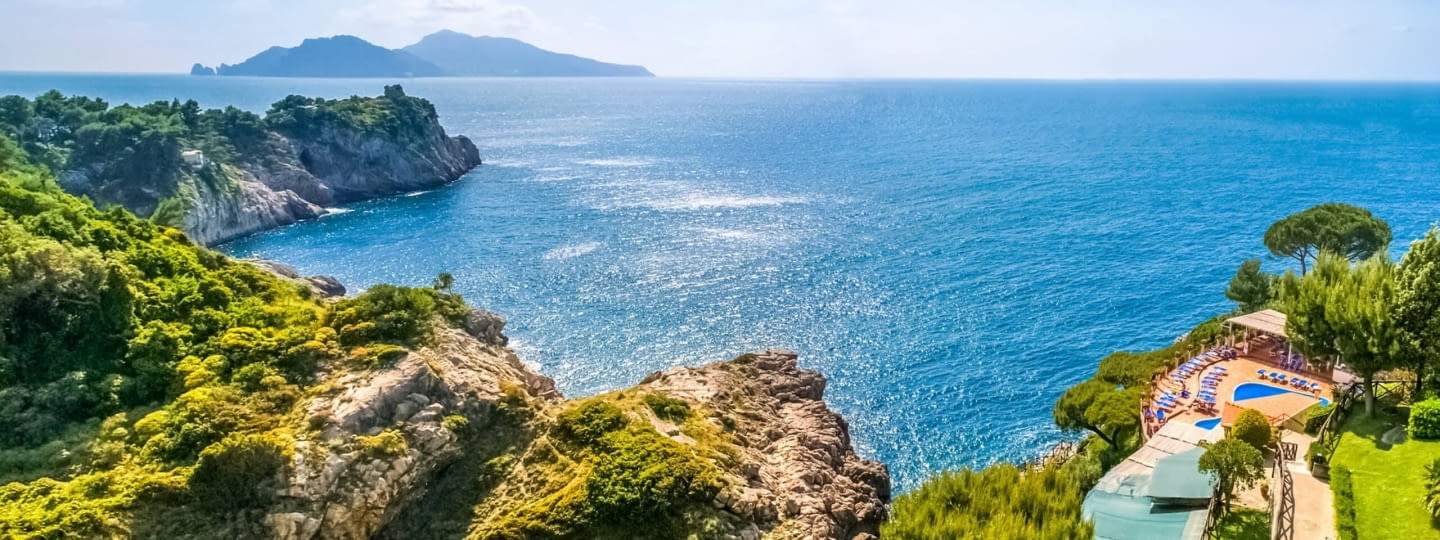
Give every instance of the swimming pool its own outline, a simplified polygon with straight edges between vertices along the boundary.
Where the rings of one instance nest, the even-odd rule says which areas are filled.
[[[1203,429],[1214,429],[1220,422],[1222,418],[1211,418],[1209,419],[1202,420],[1195,422],[1195,426],[1199,427]]]
[[[1234,392],[1233,401],[1237,402],[1250,399],[1255,399],[1290,393],[1314,397],[1313,394],[1307,393],[1263,383],[1242,383],[1235,388]],[[1329,405],[1329,400],[1322,398],[1318,398],[1322,406]]]

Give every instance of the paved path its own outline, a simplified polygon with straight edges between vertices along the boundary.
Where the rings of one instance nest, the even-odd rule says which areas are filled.
[[[1334,527],[1335,520],[1332,493],[1328,482],[1314,478],[1310,473],[1304,460],[1309,447],[1314,438],[1308,435],[1287,431],[1282,431],[1284,442],[1297,444],[1298,449],[1294,460],[1287,460],[1285,465],[1292,474],[1295,505],[1294,524],[1294,539],[1335,540],[1338,536]]]

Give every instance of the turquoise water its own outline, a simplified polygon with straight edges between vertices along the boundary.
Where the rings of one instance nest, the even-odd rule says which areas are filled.
[[[1195,426],[1199,427],[1203,429],[1213,429],[1218,426],[1221,421],[1221,418],[1212,418],[1208,419],[1202,420],[1195,422]]]
[[[1198,321],[1231,308],[1221,292],[1240,260],[1265,253],[1259,239],[1269,222],[1316,203],[1337,199],[1370,207],[1407,240],[1422,234],[1440,207],[1440,85],[967,81],[443,80],[405,81],[408,92],[433,99],[449,130],[474,137],[488,163],[449,189],[355,205],[346,213],[222,245],[228,253],[284,259],[307,272],[337,275],[355,290],[379,282],[422,284],[449,270],[470,301],[507,315],[518,351],[573,396],[626,387],[652,371],[778,345],[801,352],[803,365],[827,373],[829,403],[849,420],[860,452],[887,462],[902,489],[940,469],[1036,455],[1065,436],[1051,427],[1050,405],[1065,387],[1091,374],[1098,359],[1113,350],[1161,347]],[[36,94],[50,88],[129,101],[193,97],[208,106],[235,105],[259,111],[288,93],[334,96],[378,93],[385,81],[0,74],[0,93]]]
[[[1291,393],[1314,397],[1312,393],[1301,392],[1277,386],[1261,383],[1242,383],[1235,388],[1232,400],[1237,402],[1252,399],[1262,398]],[[1321,405],[1325,406],[1329,404],[1329,400],[1323,398],[1319,398]]]

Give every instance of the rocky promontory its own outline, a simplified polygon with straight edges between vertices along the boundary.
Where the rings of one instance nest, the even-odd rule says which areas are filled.
[[[48,93],[32,101],[16,96],[3,97],[3,107],[19,111],[0,117],[0,130],[18,141],[33,160],[52,169],[64,190],[91,198],[100,206],[119,205],[134,213],[180,229],[199,243],[210,244],[326,214],[330,206],[439,186],[458,179],[482,162],[477,148],[467,137],[447,135],[429,101],[406,95],[400,86],[389,86],[382,96],[328,100],[293,95],[275,103],[263,117],[240,109],[202,110],[194,101],[111,107],[102,100]]]
[[[819,373],[798,368],[796,354],[771,350],[697,368],[682,368],[651,375],[634,388],[591,398],[564,400],[549,379],[526,367],[503,343],[503,319],[478,311],[466,329],[445,329],[435,345],[408,353],[382,372],[346,374],[333,382],[334,391],[311,401],[305,408],[320,439],[297,444],[289,474],[278,486],[279,500],[262,518],[266,534],[280,539],[624,537],[631,538],[731,538],[874,539],[886,515],[891,486],[885,466],[855,455],[845,421],[822,401],[825,380]],[[647,501],[668,505],[649,522],[621,537],[601,509],[606,494],[594,474],[604,466],[593,452],[618,461],[655,459],[661,448],[696,459],[688,464],[713,481],[714,490],[701,490],[696,500]],[[598,403],[621,415],[611,430],[626,435],[600,445],[647,439],[642,455],[616,456],[614,449],[585,449],[569,437],[566,426],[573,411],[594,408]],[[375,451],[367,441],[392,435],[401,443],[389,451]],[[644,517],[645,496],[632,494],[630,511]],[[625,483],[645,483],[648,472],[625,478]]]

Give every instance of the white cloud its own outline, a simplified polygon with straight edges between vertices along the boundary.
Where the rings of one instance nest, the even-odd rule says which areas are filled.
[[[373,0],[357,8],[346,11],[344,15],[365,23],[381,26],[404,26],[430,31],[448,28],[462,31],[481,32],[493,31],[510,32],[538,29],[544,25],[530,8],[500,0]]]

